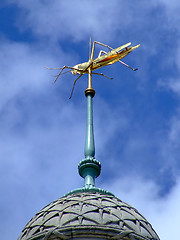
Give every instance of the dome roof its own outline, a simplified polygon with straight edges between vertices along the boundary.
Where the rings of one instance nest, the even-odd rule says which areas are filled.
[[[58,199],[39,211],[24,228],[18,240],[62,239],[70,239],[78,237],[83,239],[93,237],[104,239],[113,239],[152,240],[160,240],[148,221],[134,208],[114,196],[103,193],[83,192],[77,192]]]

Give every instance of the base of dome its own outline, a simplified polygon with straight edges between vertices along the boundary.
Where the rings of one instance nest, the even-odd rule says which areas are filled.
[[[87,192],[94,193],[100,193],[109,195],[114,196],[114,194],[106,190],[100,188],[92,187],[88,188],[85,187],[81,188],[75,189],[64,195],[63,197],[76,193],[87,193],[85,192],[89,193]]]

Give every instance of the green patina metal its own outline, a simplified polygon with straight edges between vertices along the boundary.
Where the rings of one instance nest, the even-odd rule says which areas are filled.
[[[84,187],[87,188],[95,187],[95,178],[99,176],[101,170],[101,166],[100,162],[95,159],[95,158],[88,156],[88,157],[81,161],[78,166],[80,176],[84,178]]]
[[[93,123],[93,101],[91,93],[87,93],[87,123],[86,136],[84,152],[85,158],[92,157],[96,156],[95,155],[95,145],[94,140]]]
[[[92,187],[84,187],[82,188],[78,188],[71,191],[64,195],[63,197],[73,194],[78,193],[87,193],[85,192],[89,193],[87,192],[91,193],[95,193],[95,194],[99,193],[108,195],[115,196],[114,194],[106,190],[100,188]]]
[[[95,159],[95,144],[94,139],[93,118],[93,98],[95,95],[95,91],[92,87],[92,80],[91,76],[92,72],[90,67],[88,75],[88,87],[85,91],[85,95],[87,99],[87,122],[86,131],[85,144],[84,151],[85,159],[84,159],[79,163],[78,168],[80,176],[84,178],[84,187],[79,189],[76,189],[65,195],[67,195],[78,192],[98,192],[105,193],[109,195],[113,195],[113,194],[105,190],[98,188],[95,187],[95,178],[96,178],[100,175],[101,169],[101,165],[99,161]]]
[[[80,176],[84,178],[84,188],[88,189],[90,188],[94,188],[95,186],[95,178],[99,176],[101,170],[101,166],[100,162],[95,159],[95,144],[94,139],[93,118],[93,98],[95,94],[95,90],[92,87],[92,78],[91,73],[92,75],[92,70],[93,69],[89,68],[88,79],[88,87],[85,92],[85,95],[87,99],[87,122],[86,131],[85,146],[84,151],[85,159],[81,161],[79,165],[78,166]]]

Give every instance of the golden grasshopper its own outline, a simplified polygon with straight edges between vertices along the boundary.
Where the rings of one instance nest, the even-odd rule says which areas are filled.
[[[79,75],[74,82],[70,97],[71,99],[74,89],[75,85],[78,79],[84,74],[89,72],[89,68],[91,68],[91,74],[93,74],[103,76],[107,78],[112,79],[101,73],[98,73],[92,72],[97,69],[105,66],[110,65],[118,61],[127,67],[134,71],[138,70],[131,67],[125,63],[120,60],[129,54],[129,53],[140,46],[140,44],[133,47],[130,42],[115,49],[112,48],[105,44],[95,41],[94,40],[92,47],[92,49],[89,60],[90,61],[79,64],[78,64],[73,67],[65,66],[58,68],[50,68],[46,67],[46,68],[51,69],[59,69],[61,70],[54,80],[54,84],[56,82],[60,75],[70,72],[74,75],[79,74]],[[95,44],[98,44],[106,47],[111,51],[107,52],[101,50],[98,56],[95,60],[94,57]],[[63,72],[64,69],[70,69],[69,71]]]

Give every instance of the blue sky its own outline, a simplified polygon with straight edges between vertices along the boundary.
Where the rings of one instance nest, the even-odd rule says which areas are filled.
[[[32,0],[23,1],[17,0],[7,0],[0,3],[0,128],[1,135],[0,142],[0,190],[1,194],[0,203],[1,220],[0,227],[2,240],[16,239],[27,222],[44,206],[73,189],[83,186],[83,181],[77,172],[77,165],[83,158],[86,122],[86,100],[84,96],[84,91],[87,86],[87,76],[84,76],[77,82],[72,100],[68,100],[75,77],[70,74],[63,75],[53,86],[53,76],[58,72],[45,69],[44,66],[54,67],[71,66],[88,60],[89,50],[89,37],[115,48],[128,42],[133,45],[142,44],[139,48],[127,56],[123,61],[140,70],[134,72],[119,63],[104,68],[98,71],[114,78],[111,80],[101,77],[93,76],[93,86],[96,91],[96,95],[94,99],[94,122],[96,149],[96,158],[102,163],[102,172],[96,183],[97,187],[103,188],[112,192],[122,200],[137,208],[152,224],[162,240],[177,239],[179,235],[180,193],[180,75],[180,32],[179,19],[180,3],[176,0],[122,1],[68,0],[64,1]],[[97,46],[96,55],[102,49]]]

